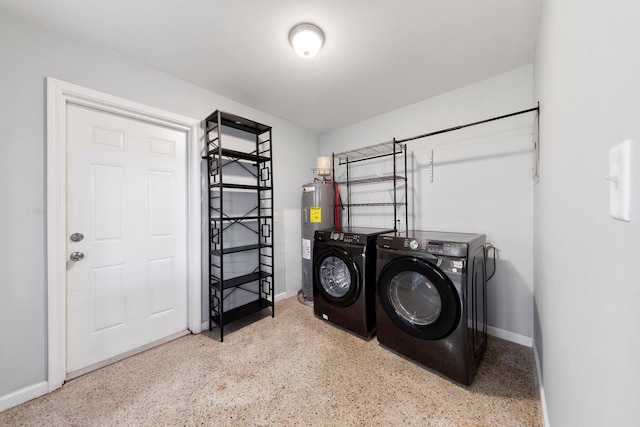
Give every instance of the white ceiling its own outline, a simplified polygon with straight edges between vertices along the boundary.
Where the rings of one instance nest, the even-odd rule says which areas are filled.
[[[97,43],[121,55],[228,98],[299,124],[320,134],[533,63],[541,0],[56,0],[0,0],[0,6],[65,33]],[[288,34],[293,25],[309,21],[321,27],[326,37],[325,46],[314,59],[303,59],[296,56],[288,42]]]

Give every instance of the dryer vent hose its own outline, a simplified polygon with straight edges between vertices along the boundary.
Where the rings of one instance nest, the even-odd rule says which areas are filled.
[[[489,281],[494,275],[496,271],[496,248],[491,243],[487,243],[483,246],[484,252],[485,266],[485,270],[486,272],[486,267],[488,256],[490,251],[493,251],[493,267],[491,275],[488,276],[487,281]]]

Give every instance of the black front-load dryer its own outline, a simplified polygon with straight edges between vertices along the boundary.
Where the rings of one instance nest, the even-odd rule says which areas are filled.
[[[484,245],[486,235],[441,232],[409,231],[377,236],[377,291],[375,308],[378,341],[384,346],[446,376],[466,385],[471,383],[486,347],[486,285]]]
[[[393,230],[370,228],[348,228],[340,231],[332,230],[319,230],[315,231],[313,258],[313,289],[314,313],[322,319],[365,338],[371,338],[375,333],[375,314],[374,310],[376,254],[376,237],[380,234],[389,232]]]

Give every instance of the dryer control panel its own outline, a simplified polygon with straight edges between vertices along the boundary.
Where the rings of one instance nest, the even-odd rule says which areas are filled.
[[[414,251],[424,253],[429,253],[435,255],[453,257],[465,257],[468,252],[468,244],[461,242],[454,242],[438,241],[421,238],[417,238],[392,236],[379,236],[377,243],[379,247],[394,249],[409,251]]]
[[[456,257],[462,257],[466,256],[467,252],[467,245],[463,243],[439,242],[427,241],[427,252],[436,255],[440,255]]]

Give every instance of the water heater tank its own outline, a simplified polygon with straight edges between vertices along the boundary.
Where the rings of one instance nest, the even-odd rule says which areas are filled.
[[[332,182],[313,182],[302,186],[302,216],[301,220],[302,234],[302,292],[304,300],[312,303],[313,299],[313,249],[314,235],[316,230],[334,228],[335,197],[334,186]]]

